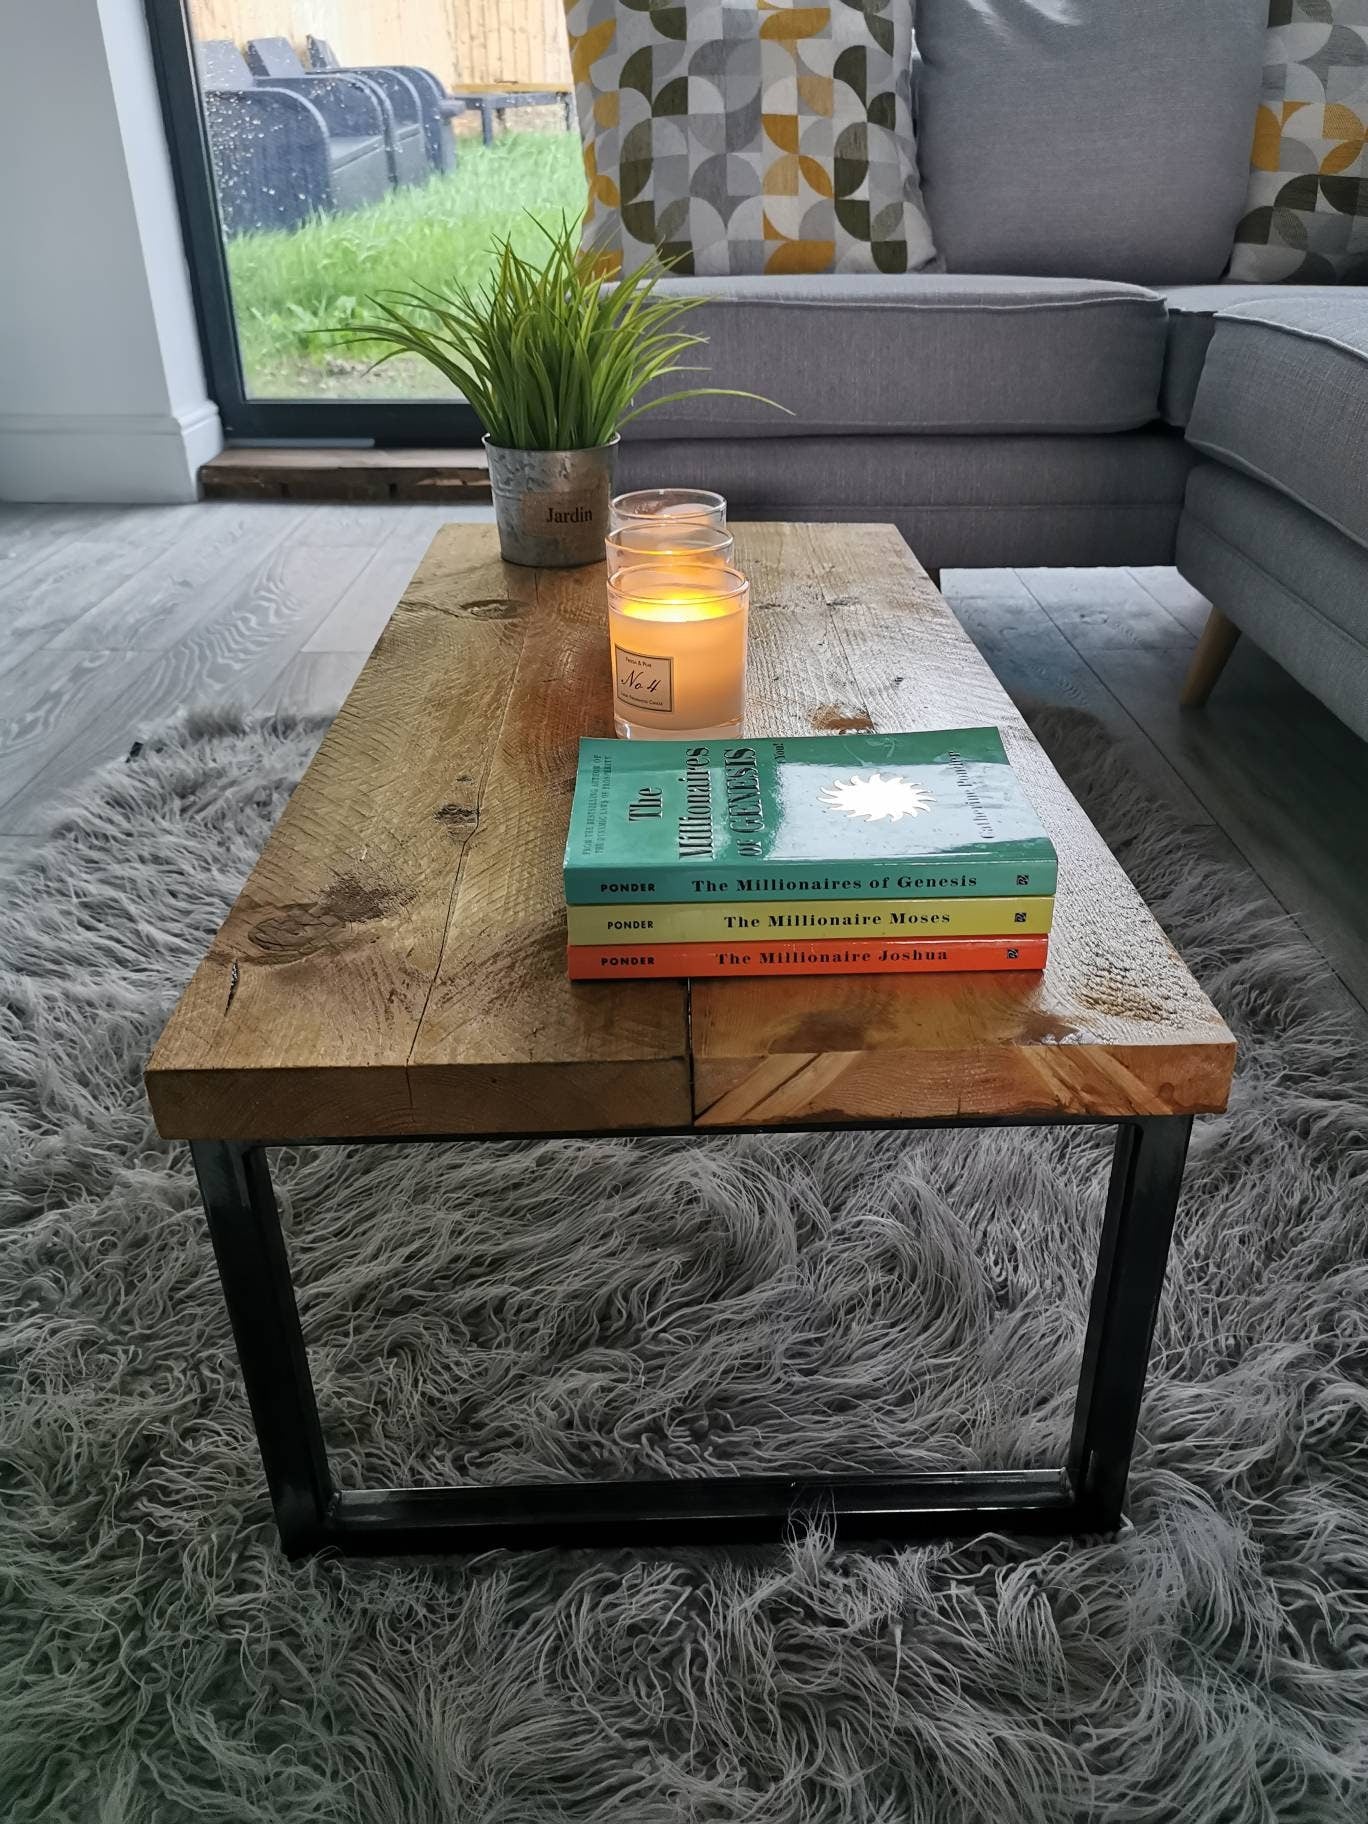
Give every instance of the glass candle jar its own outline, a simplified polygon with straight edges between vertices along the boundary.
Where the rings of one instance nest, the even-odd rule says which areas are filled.
[[[626,525],[608,535],[605,546],[609,576],[621,569],[643,565],[672,565],[676,562],[733,564],[735,551],[734,538],[725,530],[704,523],[664,521]]]
[[[624,526],[670,522],[702,523],[724,529],[727,522],[727,506],[724,496],[711,491],[685,488],[642,489],[619,495],[610,504],[608,529],[610,534]]]
[[[727,564],[673,562],[669,565],[628,567],[611,575],[608,586],[615,731],[623,738],[683,740],[734,735],[741,731],[745,702],[746,647],[749,587],[744,575]]]

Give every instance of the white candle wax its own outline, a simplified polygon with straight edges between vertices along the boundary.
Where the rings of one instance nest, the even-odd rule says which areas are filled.
[[[743,577],[729,567],[709,565],[674,571],[640,566],[619,573],[610,580],[610,637],[612,652],[615,721],[619,734],[632,738],[682,739],[739,733],[744,712],[748,589]]]

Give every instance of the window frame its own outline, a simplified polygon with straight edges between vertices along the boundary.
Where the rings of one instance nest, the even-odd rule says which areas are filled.
[[[478,447],[484,431],[474,410],[464,401],[382,399],[270,399],[247,394],[209,145],[194,62],[190,0],[143,0],[175,184],[182,233],[209,390],[218,406],[226,438],[234,440],[337,444],[358,443],[469,448]]]

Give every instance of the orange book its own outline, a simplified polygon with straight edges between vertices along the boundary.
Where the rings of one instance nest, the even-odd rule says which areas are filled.
[[[966,971],[1042,970],[1047,960],[1048,937],[1039,935],[1018,937],[980,937],[947,939],[939,943],[911,939],[703,942],[632,945],[568,945],[568,974],[572,980],[626,980],[645,977],[694,977],[876,973],[946,973]]]

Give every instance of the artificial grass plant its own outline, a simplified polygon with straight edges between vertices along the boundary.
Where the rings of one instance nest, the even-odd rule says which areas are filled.
[[[602,447],[630,420],[664,404],[711,394],[771,401],[736,389],[692,385],[640,399],[642,390],[675,374],[703,371],[680,360],[707,339],[681,330],[680,320],[706,300],[657,293],[667,268],[657,260],[611,284],[604,282],[600,259],[577,246],[578,224],[564,217],[558,230],[543,227],[548,253],[540,263],[516,251],[510,236],[497,237],[494,273],[478,288],[458,283],[444,291],[425,286],[379,293],[369,299],[379,316],[332,332],[344,341],[388,345],[378,365],[401,354],[418,355],[445,376],[474,407],[492,444],[511,449],[564,450]]]

